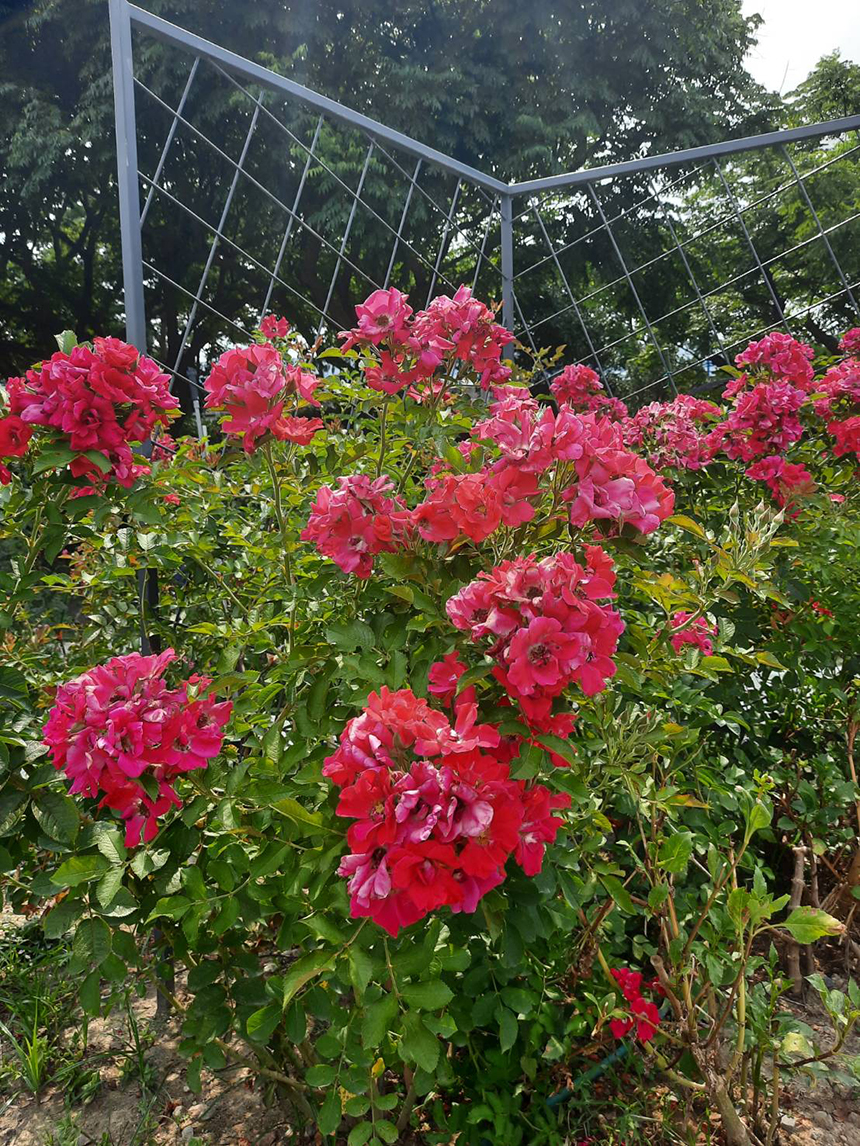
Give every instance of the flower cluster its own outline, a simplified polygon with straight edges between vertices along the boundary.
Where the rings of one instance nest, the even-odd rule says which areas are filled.
[[[721,409],[711,402],[682,394],[668,402],[655,402],[645,406],[623,422],[624,443],[629,447],[644,449],[651,464],[657,469],[670,468],[697,470],[705,467],[714,459],[715,448],[708,434],[711,428],[721,417]]]
[[[81,343],[68,353],[61,351],[27,372],[25,378],[10,378],[7,385],[10,415],[30,427],[38,425],[54,430],[77,456],[70,463],[70,473],[100,482],[107,476],[127,488],[149,468],[135,463],[131,444],[145,441],[158,424],[166,426],[179,402],[169,393],[168,378],[152,359],[139,354],[136,348],[115,338],[96,338],[92,347]],[[13,448],[4,456],[19,456],[25,451],[29,435],[18,422],[6,418],[4,435]],[[94,450],[106,460],[103,466],[86,454]]]
[[[296,366],[286,367],[278,350],[268,343],[228,350],[219,357],[205,383],[207,393],[206,408],[225,411],[228,416],[221,426],[226,434],[242,437],[245,451],[251,454],[268,434],[278,439],[307,444],[323,424],[321,420],[284,415],[285,401],[290,396],[315,406],[314,391],[318,383],[317,377]]]
[[[626,524],[645,534],[652,532],[674,511],[674,493],[644,459],[624,448],[621,428],[604,418],[596,419],[594,415],[585,415],[580,420],[585,432],[585,448],[582,456],[574,464],[576,479],[562,491],[562,499],[571,502],[570,518],[573,525],[580,529],[591,522],[602,522],[605,532],[618,533]]]
[[[597,602],[613,597],[615,576],[611,559],[600,547],[586,546],[586,566],[580,565],[570,553],[563,552],[539,561],[533,556],[516,558],[482,574],[449,599],[446,608],[452,624],[478,642],[488,642],[487,652],[497,661],[496,675],[511,697],[518,701],[526,716],[548,713],[552,700],[574,682],[589,696],[601,691],[616,669],[612,658],[624,625],[616,609]]]
[[[672,512],[675,498],[661,477],[642,458],[625,448],[621,426],[595,414],[576,414],[563,403],[557,412],[536,402],[527,391],[507,387],[490,407],[489,417],[472,428],[474,437],[495,443],[501,455],[490,471],[511,481],[512,475],[537,475],[558,464],[569,464],[573,481],[562,490],[562,497],[571,503],[571,523],[579,528],[596,521],[604,522],[604,530],[618,532],[627,524],[643,533],[651,532]],[[539,492],[536,483],[525,493],[520,476],[517,490],[521,497],[530,497]],[[524,520],[529,520],[534,510],[529,506]]]
[[[392,498],[393,484],[387,476],[373,480],[363,474],[338,478],[338,489],[324,486],[319,489],[306,527],[300,536],[302,540],[314,541],[320,554],[329,557],[344,571],[365,579],[371,575],[373,556],[381,552],[395,552],[411,529],[411,515],[398,499]]]
[[[394,693],[383,687],[378,694],[372,693],[362,714],[347,723],[336,752],[326,760],[323,772],[341,790],[336,814],[354,821],[346,834],[351,851],[342,861],[338,872],[347,878],[353,917],[370,917],[392,935],[445,905],[455,912],[473,912],[482,896],[505,879],[505,864],[511,856],[529,876],[540,872],[545,845],[553,841],[563,821],[552,813],[570,804],[568,795],[552,795],[547,788],[510,779],[508,765],[481,749],[499,745],[497,730],[472,724],[475,705],[463,705],[457,727],[469,725],[465,736],[407,688]]]
[[[642,973],[622,968],[611,970],[612,976],[618,984],[624,998],[628,1005],[628,1016],[622,1019],[618,1018],[610,1020],[610,1028],[614,1037],[621,1040],[635,1027],[637,1039],[644,1044],[653,1039],[661,1020],[658,1008],[653,1002],[645,999],[642,994],[642,989],[651,990],[659,995],[663,993],[658,980],[644,983]]]
[[[788,334],[780,332],[771,332],[758,341],[752,341],[735,359],[736,365],[741,368],[745,367],[754,378],[763,375],[768,379],[783,381],[808,393],[812,386],[814,375],[812,363],[814,352],[812,347],[798,341]],[[729,383],[724,392],[724,397],[731,398],[745,388],[749,380],[745,373]]]
[[[615,419],[625,418],[628,414],[627,406],[619,399],[607,395],[598,375],[593,369],[583,365],[569,365],[558,374],[550,385],[550,390],[560,405],[564,404],[577,413],[597,413]]]
[[[379,363],[365,370],[365,380],[370,387],[381,392],[392,394],[427,383],[443,364],[463,363],[478,375],[482,388],[507,380],[511,370],[501,362],[502,352],[513,336],[495,320],[493,311],[473,296],[471,289],[462,285],[452,297],[442,295],[435,298],[425,310],[415,313],[408,303],[408,296],[393,288],[376,290],[356,308],[357,324],[351,331],[341,333],[344,349],[360,346],[377,348]],[[415,393],[423,397],[420,387]]]
[[[847,331],[842,338],[839,345],[842,350],[848,354],[856,354],[860,355],[860,327],[856,327]]]
[[[780,455],[772,455],[761,459],[746,469],[746,476],[752,479],[765,482],[779,505],[792,509],[798,500],[811,496],[815,491],[816,487],[811,474],[802,464],[788,462]]]
[[[711,437],[714,447],[721,450],[731,459],[749,461],[770,453],[780,453],[802,437],[804,431],[797,414],[806,397],[804,391],[785,381],[760,382],[751,389],[740,393],[736,399],[734,407],[726,419],[712,431]]]
[[[117,657],[60,686],[43,734],[55,767],[63,770],[71,783],[70,792],[101,799],[99,807],[107,806],[120,814],[126,825],[125,844],[131,847],[155,837],[159,819],[173,806],[182,806],[173,784],[180,774],[205,767],[220,751],[232,706],[230,701],[218,702],[204,695],[209,679],[192,677],[171,689],[164,678],[166,667],[177,655],[170,649],[156,656],[129,655]]]
[[[713,625],[704,617],[700,617],[690,623],[693,616],[691,613],[681,611],[674,614],[671,621],[670,641],[676,654],[680,654],[685,645],[689,645],[700,650],[705,657],[713,655],[713,643],[711,639],[718,631],[717,626]]]

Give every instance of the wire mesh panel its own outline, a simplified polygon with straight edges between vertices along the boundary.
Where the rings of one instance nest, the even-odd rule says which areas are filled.
[[[747,151],[747,141],[688,163],[628,164],[590,180],[588,171],[524,193],[517,199],[514,283],[520,311],[515,329],[522,342],[541,347],[567,346],[566,360],[584,361],[600,371],[612,391],[640,403],[681,391],[699,391],[721,383],[713,375],[751,339],[777,328],[835,350],[840,331],[860,321],[860,138],[855,130],[819,133],[795,142],[790,133],[774,133],[774,140]]]
[[[564,360],[594,365],[610,390],[639,404],[655,397],[719,386],[718,372],[749,339],[778,328],[835,350],[838,333],[860,319],[860,116],[510,186],[121,0],[111,0],[124,274],[129,336],[183,381],[177,390],[187,407],[195,405],[185,380],[198,377],[223,348],[248,338],[265,312],[283,314],[308,337],[331,336],[353,322],[354,306],[376,288],[397,286],[417,307],[466,283],[484,300],[498,302],[526,357],[564,345]],[[153,35],[169,46],[157,54],[144,50]]]
[[[177,390],[187,407],[194,404],[184,383],[200,375],[218,352],[248,339],[264,313],[281,313],[310,338],[333,335],[354,323],[354,305],[379,287],[394,286],[408,293],[417,310],[435,294],[452,293],[464,282],[489,300],[501,300],[500,201],[495,181],[450,160],[439,164],[435,153],[363,118],[323,99],[119,0],[113,0],[114,21],[130,21],[131,72],[118,78],[130,82],[136,116],[134,156],[141,216],[123,221],[139,237],[145,337],[149,353],[180,380]],[[154,29],[171,49],[152,58],[141,48]]]

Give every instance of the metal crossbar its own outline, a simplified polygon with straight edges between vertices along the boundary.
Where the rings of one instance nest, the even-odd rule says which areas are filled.
[[[715,384],[710,377],[750,337],[775,329],[832,341],[853,312],[860,322],[860,204],[828,190],[860,164],[860,115],[521,182],[505,182],[123,0],[109,0],[117,135],[118,178],[127,338],[162,361],[176,381],[200,391],[197,375],[230,338],[246,337],[271,309],[284,310],[319,336],[351,322],[351,307],[371,290],[396,285],[423,303],[464,283],[501,307],[502,319],[518,340],[505,350],[542,359],[542,348],[567,343],[567,358],[592,363],[610,393],[635,401],[685,388],[700,392]],[[134,40],[154,36],[180,54],[174,93],[157,90],[144,55],[135,75]],[[187,267],[180,272],[162,256],[170,242],[187,248]],[[198,154],[224,173],[204,182],[194,174]],[[146,323],[146,292],[159,287],[158,322]],[[137,115],[147,116],[145,131],[138,131]]]

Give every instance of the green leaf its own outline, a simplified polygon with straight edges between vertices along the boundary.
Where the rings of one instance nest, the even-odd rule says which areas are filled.
[[[396,998],[393,993],[385,996],[380,1000],[366,1007],[361,1026],[361,1037],[363,1045],[367,1048],[374,1048],[378,1046],[388,1032],[391,1024],[398,1012],[398,1006]]]
[[[460,695],[466,688],[478,681],[486,677],[493,671],[494,665],[490,663],[471,668],[461,675],[457,682],[456,689],[456,695]]]
[[[101,855],[85,855],[83,856],[74,856],[64,862],[51,877],[51,881],[59,887],[75,887],[83,883],[88,882],[100,877],[110,866],[109,862]]]
[[[74,348],[78,345],[78,341],[75,332],[67,329],[56,335],[55,338],[60,351],[64,354],[69,355]]]
[[[500,992],[503,1000],[516,1015],[528,1015],[533,1009],[537,998],[530,992],[514,986],[506,986]]]
[[[80,815],[74,802],[68,797],[57,792],[43,791],[32,807],[33,814],[45,833],[52,838],[67,843],[72,843],[77,835],[80,827]]]
[[[98,1016],[100,1009],[100,986],[101,978],[99,970],[94,970],[86,977],[79,990],[79,1001],[84,1012],[91,1017]]]
[[[238,899],[234,898],[228,898],[224,902],[212,924],[212,929],[216,935],[222,935],[234,925],[239,916],[240,906]]]
[[[398,1134],[396,1126],[391,1122],[387,1120],[378,1120],[374,1125],[375,1133],[386,1143],[393,1143],[397,1140]]]
[[[80,920],[73,941],[73,952],[76,957],[83,962],[101,963],[111,951],[111,936],[109,927],[103,920],[97,917]]]
[[[77,456],[77,452],[65,447],[52,447],[41,452],[34,462],[33,471],[34,476],[50,470],[60,468],[67,465]]]
[[[192,905],[189,898],[179,895],[160,898],[156,903],[148,918],[147,922],[151,922],[154,918],[164,917],[179,921]]]
[[[540,744],[553,753],[560,756],[570,764],[579,767],[580,761],[573,746],[569,741],[557,736],[553,734],[543,734],[535,738]]]
[[[341,1099],[338,1089],[333,1089],[329,1093],[317,1115],[317,1124],[321,1134],[325,1135],[334,1134],[340,1125],[342,1118]]]
[[[515,1015],[505,1007],[500,1007],[497,1012],[497,1016],[500,1033],[500,1048],[504,1053],[513,1046],[518,1036],[519,1030],[519,1025]]]
[[[96,845],[100,853],[112,864],[121,864],[125,862],[127,853],[124,845],[122,833],[114,829],[100,830],[96,838]]]
[[[256,1042],[266,1042],[277,1027],[282,1017],[282,1008],[275,1004],[270,1004],[250,1014],[246,1026],[248,1038]]]
[[[786,668],[774,655],[767,651],[755,653],[756,660],[761,664],[783,671],[787,671]]]
[[[102,908],[106,909],[110,907],[122,885],[123,877],[123,868],[113,867],[103,875],[96,888],[96,897]]]
[[[401,994],[409,1005],[421,1010],[438,1010],[446,1006],[454,996],[453,992],[441,979],[402,987]]]
[[[667,884],[657,884],[650,889],[648,896],[648,903],[649,909],[655,914],[667,899],[669,894],[669,888]]]
[[[706,534],[704,528],[697,522],[688,516],[681,514],[671,516],[665,520],[669,523],[674,524],[702,539],[706,539]]]
[[[600,879],[607,891],[620,909],[625,913],[634,914],[634,909],[630,895],[618,879],[614,877],[600,875]]]
[[[43,928],[46,937],[50,939],[58,939],[64,936],[81,915],[84,909],[84,902],[79,899],[75,900],[67,898],[53,908],[44,919]]]
[[[693,834],[688,832],[679,832],[664,839],[659,848],[658,855],[658,864],[668,872],[678,874],[685,872],[692,854],[693,842]]]
[[[318,1064],[308,1069],[305,1076],[308,1085],[315,1087],[324,1087],[332,1084],[337,1076],[337,1071],[334,1066],[327,1064]]]
[[[750,837],[756,832],[770,825],[773,814],[773,809],[769,800],[763,799],[755,802],[749,810],[747,818],[747,832]]]
[[[373,961],[368,954],[353,944],[349,950],[349,961],[350,977],[358,997],[362,997],[373,974]]]
[[[370,1121],[365,1121],[354,1126],[350,1132],[347,1140],[348,1146],[365,1146],[373,1131],[373,1125]]]
[[[84,452],[83,456],[93,463],[101,472],[102,474],[106,475],[110,473],[112,468],[112,464],[105,454],[97,450],[92,449]]]
[[[297,823],[313,827],[319,830],[330,832],[334,830],[322,825],[322,816],[316,812],[311,812],[306,809],[297,801],[291,798],[284,798],[271,805],[274,810]]]
[[[434,1071],[438,1062],[440,1050],[440,1045],[437,1037],[428,1030],[418,1014],[411,1012],[404,1016],[404,1033],[401,1043],[401,1052],[406,1059],[415,1063],[429,1073]]]
[[[305,984],[325,970],[332,966],[334,957],[331,953],[324,951],[314,951],[297,960],[289,969],[284,977],[284,988],[282,1005],[284,1010],[292,999]]]
[[[821,910],[806,906],[795,908],[786,920],[780,926],[787,930],[798,943],[805,944],[812,943],[821,938],[841,934],[844,929],[843,924],[837,919]]]

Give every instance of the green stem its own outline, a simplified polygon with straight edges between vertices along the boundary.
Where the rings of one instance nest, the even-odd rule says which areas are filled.
[[[295,594],[295,584],[290,553],[291,543],[284,514],[279,480],[272,453],[271,443],[266,443],[263,450],[272,483],[274,511],[281,537],[282,551],[282,560],[285,578],[291,591],[290,624],[288,629],[287,650],[287,657],[291,653],[295,620],[296,599]]]
[[[387,420],[390,400],[387,396],[383,402],[380,417],[380,443],[376,469],[376,473],[377,479],[381,474],[387,446]]]

